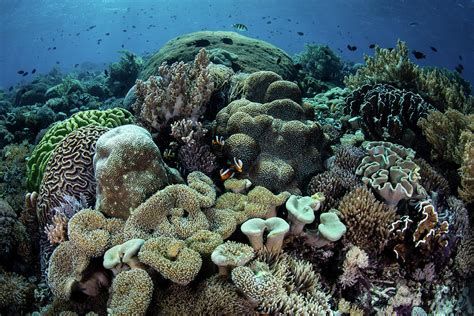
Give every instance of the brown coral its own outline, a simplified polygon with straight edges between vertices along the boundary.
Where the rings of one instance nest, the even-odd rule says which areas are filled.
[[[120,272],[113,280],[111,294],[111,299],[107,311],[109,315],[119,316],[134,315],[145,315],[151,301],[153,289],[153,283],[150,277],[145,270],[139,269],[131,269],[133,270]]]
[[[165,62],[160,66],[158,70],[160,77],[150,76],[147,82],[137,80],[136,89],[137,100],[132,106],[135,112],[138,116],[138,120],[150,129],[156,131],[160,131],[171,123],[171,121],[186,118],[196,121],[204,114],[207,102],[208,102],[214,89],[214,85],[207,69],[209,62],[205,48],[201,49],[195,58],[193,64],[186,64],[183,62],[175,63],[169,66]]]
[[[359,187],[346,194],[339,205],[339,209],[342,221],[346,224],[347,230],[345,237],[355,245],[369,252],[373,252],[377,253],[382,251],[390,235],[390,225],[397,218],[395,209],[388,207],[384,204],[376,200],[375,196],[365,188]]]
[[[467,139],[463,156],[462,164],[460,169],[461,177],[461,181],[459,189],[458,188],[459,196],[467,203],[474,203],[474,134],[471,132],[463,132],[461,135],[461,139],[465,138]]]
[[[201,267],[202,261],[199,253],[187,247],[185,242],[177,239],[166,237],[149,238],[142,246],[138,255],[140,262],[150,266],[158,272],[164,277],[178,284],[185,285],[192,281],[195,278]]]

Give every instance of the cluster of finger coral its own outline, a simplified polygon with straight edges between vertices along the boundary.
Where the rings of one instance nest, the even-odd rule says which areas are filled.
[[[196,122],[202,114],[203,115],[206,109],[206,104],[209,100],[213,91],[213,83],[207,69],[209,62],[206,51],[207,50],[201,49],[195,58],[193,64],[187,64],[183,62],[177,62],[169,66],[165,62],[158,68],[159,77],[151,76],[146,82],[138,80],[136,84],[136,101],[133,105],[134,110],[138,116],[138,120],[148,127],[156,131],[160,131],[171,123],[171,120],[178,120],[184,118],[191,119]]]
[[[268,72],[257,72],[248,77],[244,88],[246,99],[235,100],[217,114],[217,134],[225,136],[225,151],[228,157],[240,159],[243,163],[243,177],[247,178],[256,185],[261,185],[271,190],[296,190],[306,177],[322,168],[320,156],[325,139],[319,124],[308,121],[302,106],[295,102],[298,96],[291,91],[298,91],[297,87],[292,88],[291,82],[285,83],[288,92],[282,93],[286,90],[278,89],[281,94],[277,95],[271,90],[272,86],[280,83],[279,76]]]

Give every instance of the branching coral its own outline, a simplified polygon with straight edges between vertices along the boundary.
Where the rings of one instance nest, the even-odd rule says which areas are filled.
[[[474,131],[474,114],[466,115],[454,109],[449,109],[443,113],[439,111],[432,111],[425,119],[421,119],[418,124],[419,124],[427,140],[432,146],[432,154],[433,158],[446,160],[460,165],[462,163],[466,145],[473,136],[469,137]]]
[[[342,67],[343,65],[341,59],[326,45],[320,45],[306,44],[303,52],[295,55],[294,60],[302,66],[303,71],[312,77],[319,80],[339,82],[341,81]]]
[[[343,197],[338,209],[340,211],[342,221],[347,225],[347,231],[345,236],[350,242],[366,251],[378,253],[382,251],[389,239],[390,233],[390,224],[396,220],[396,213],[395,209],[388,207],[382,203],[377,201],[374,195],[365,188],[359,188],[355,189]]]
[[[388,142],[368,142],[365,147],[368,151],[368,155],[364,157],[356,172],[357,175],[362,175],[362,181],[367,185],[373,188],[379,195],[383,197],[386,203],[390,205],[396,206],[400,200],[420,197],[424,197],[426,193],[419,183],[419,168],[413,161],[415,152],[402,146],[393,144]]]
[[[169,66],[164,63],[159,67],[159,77],[152,76],[145,82],[138,80],[136,84],[136,91],[137,99],[135,103],[132,107],[138,116],[138,120],[150,129],[154,131],[161,131],[171,123],[172,121],[187,118],[196,122],[204,113],[206,109],[206,105],[209,100],[214,89],[213,83],[207,69],[209,62],[205,49],[201,49],[196,56],[193,64],[186,64],[183,62],[175,63]]]
[[[109,69],[109,75],[107,78],[107,85],[115,96],[123,97],[132,86],[137,78],[142,66],[143,62],[141,58],[134,54],[130,52],[126,51],[121,51],[122,55],[119,62],[110,64]]]
[[[355,285],[359,280],[359,279],[364,277],[363,274],[364,269],[368,268],[369,264],[368,256],[365,251],[356,246],[352,246],[347,253],[343,265],[343,273],[340,277],[340,282],[343,288],[351,287]]]
[[[354,90],[346,99],[346,113],[349,113],[352,117],[351,121],[357,120],[358,124],[370,140],[382,140],[389,141],[406,145],[410,145],[414,143],[416,136],[420,131],[417,123],[420,118],[424,118],[433,107],[429,104],[420,96],[409,91],[397,89],[391,85],[385,84],[378,84],[374,85],[365,85]]]

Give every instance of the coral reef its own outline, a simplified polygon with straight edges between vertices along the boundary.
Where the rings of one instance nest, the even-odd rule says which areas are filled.
[[[171,183],[181,182],[180,176],[163,162],[159,149],[153,141],[150,133],[143,128],[135,125],[124,125],[112,129],[99,137],[97,141],[95,153],[93,157],[93,165],[95,177],[97,184],[95,208],[108,215],[127,219],[130,213],[156,191]]]
[[[53,151],[57,146],[67,135],[81,127],[89,125],[96,125],[106,127],[113,127],[132,123],[133,119],[132,114],[123,109],[117,108],[103,111],[93,110],[76,113],[66,120],[59,122],[50,127],[36,146],[28,160],[28,172],[27,176],[28,186],[30,190],[38,190],[43,176],[44,171]]]
[[[350,120],[351,124],[363,130],[368,140],[383,140],[398,143],[407,146],[412,146],[420,140],[416,138],[420,133],[420,129],[417,125],[418,120],[425,117],[433,107],[425,101],[418,95],[405,90],[401,90],[387,84],[377,84],[375,85],[364,85],[354,90],[346,99],[346,112],[352,116]]]
[[[126,51],[121,51],[122,55],[119,62],[110,64],[108,74],[107,81],[107,85],[113,95],[121,97],[125,95],[134,84],[142,68],[143,62],[142,58],[130,52]]]
[[[350,242],[364,250],[371,253],[380,253],[383,249],[389,240],[390,232],[390,224],[394,222],[397,217],[395,209],[391,208],[376,200],[375,196],[365,188],[359,187],[345,195],[339,205],[338,209],[341,215],[341,219],[348,227],[345,237]]]
[[[158,69],[159,77],[151,76],[146,82],[138,80],[136,84],[136,100],[132,107],[137,115],[139,121],[152,131],[160,132],[175,120],[179,120],[183,118],[190,119],[195,122],[203,115],[206,109],[206,105],[209,101],[214,88],[211,78],[207,69],[209,62],[205,48],[201,49],[195,58],[192,64],[187,64],[182,61],[174,63],[170,66],[163,63]]]
[[[261,70],[265,70],[272,71],[282,76],[283,78],[291,80],[296,75],[296,70],[290,57],[285,52],[269,43],[259,40],[250,38],[233,32],[209,31],[203,31],[183,35],[171,40],[167,43],[155,54],[146,63],[143,70],[140,75],[141,78],[147,78],[153,75],[157,75],[156,71],[163,62],[172,63],[181,61],[186,62],[191,62],[200,49],[204,48],[216,56],[214,49],[220,49],[220,56],[226,55],[224,64],[230,64],[232,69],[236,72],[239,71],[250,73]],[[218,62],[217,58],[213,56],[213,62]]]
[[[231,103],[217,114],[217,134],[227,137],[225,145],[225,150],[229,159],[233,157],[242,160],[244,168],[242,175],[256,185],[261,185],[271,190],[295,190],[298,184],[302,183],[306,177],[322,169],[321,160],[321,152],[325,142],[325,138],[319,125],[314,122],[307,121],[302,106],[288,99],[281,99],[262,104],[242,99]]]

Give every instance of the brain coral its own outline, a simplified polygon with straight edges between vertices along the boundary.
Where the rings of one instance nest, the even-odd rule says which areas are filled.
[[[225,149],[227,155],[230,159],[234,157],[243,160],[243,176],[256,185],[263,186],[273,191],[297,190],[308,176],[321,170],[321,150],[325,143],[325,137],[319,124],[307,120],[303,108],[297,103],[289,99],[281,99],[262,104],[243,99],[232,102],[217,114],[217,134],[226,136]]]
[[[42,180],[44,171],[53,151],[57,146],[67,135],[81,127],[89,125],[96,125],[106,127],[113,127],[125,124],[129,124],[133,122],[133,118],[132,114],[124,109],[118,108],[115,108],[103,111],[94,110],[78,112],[66,120],[56,123],[52,125],[35,148],[28,160],[28,171],[27,178],[29,189],[32,191],[38,189]]]
[[[267,70],[275,72],[285,79],[293,79],[296,73],[296,69],[292,61],[290,56],[280,49],[273,45],[263,41],[251,38],[232,32],[210,31],[202,31],[183,35],[171,40],[167,43],[155,54],[149,59],[140,75],[141,78],[147,78],[152,75],[157,75],[156,71],[163,62],[170,64],[177,61],[187,62],[192,61],[200,49],[204,48],[209,51],[215,51],[219,49],[220,55],[232,56],[232,58],[226,58],[225,63],[229,65],[235,72],[240,71],[250,73],[261,70]],[[214,57],[213,62],[219,61]]]
[[[125,125],[113,129],[104,134],[98,139],[94,159],[94,167],[97,184],[96,209],[108,215],[125,219],[129,216],[130,212],[158,190],[174,181],[173,170],[163,162],[159,149],[153,141],[150,133],[143,128],[135,125]]]
[[[401,90],[387,84],[381,84],[371,85],[367,84],[354,90],[346,99],[346,112],[359,121],[360,126],[368,138],[374,140],[384,140],[409,145],[415,141],[416,137],[421,131],[417,124],[418,120],[426,116],[429,110],[434,108],[417,94],[405,90]]]
[[[56,147],[50,155],[49,161],[45,169],[42,184],[39,192],[36,212],[40,229],[42,270],[45,271],[48,260],[53,250],[48,239],[47,234],[44,228],[49,225],[53,225],[54,213],[54,208],[60,208],[65,201],[65,197],[71,197],[78,200],[82,199],[89,205],[95,202],[95,182],[93,164],[92,165],[96,142],[99,137],[109,129],[107,128],[93,125],[89,125],[75,130],[58,143]]]

